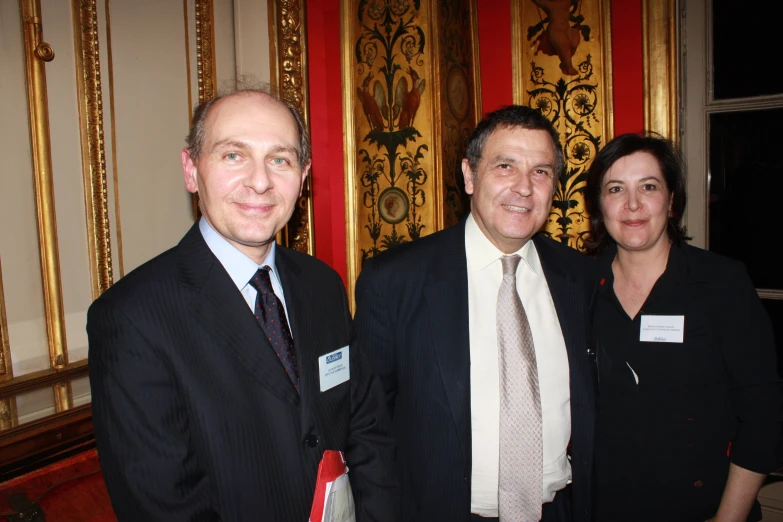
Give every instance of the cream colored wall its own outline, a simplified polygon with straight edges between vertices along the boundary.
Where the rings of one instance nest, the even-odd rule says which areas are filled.
[[[195,19],[195,0],[97,0],[98,30],[112,264],[115,281],[150,258],[175,245],[193,222],[192,200],[183,183],[180,158],[193,104],[198,103],[198,88]],[[20,4],[17,0],[0,0],[0,156],[4,158],[0,173],[0,254],[11,356],[14,377],[49,368],[30,142]],[[92,296],[81,144],[74,41],[75,31],[71,1],[41,0],[43,39],[54,47],[55,59],[46,65],[52,160],[61,277],[68,349],[71,363],[87,357],[85,318]],[[269,81],[269,50],[266,2],[258,0],[213,0],[215,43],[215,61],[218,88],[232,88],[238,73],[253,76],[255,80]],[[19,414],[33,416],[52,407],[50,399],[31,395],[28,409],[22,399]],[[88,392],[79,389],[80,401]],[[240,30],[244,38],[234,37]]]

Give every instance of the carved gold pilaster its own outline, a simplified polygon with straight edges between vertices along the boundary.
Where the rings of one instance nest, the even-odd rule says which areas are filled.
[[[215,58],[215,43],[213,19],[214,15],[212,0],[195,0],[196,49],[199,103],[209,100],[217,94],[217,84]]]
[[[27,93],[37,218],[38,226],[44,302],[51,368],[63,368],[68,362],[62,294],[53,183],[50,135],[46,78],[44,63],[54,59],[54,51],[51,46],[43,41],[40,0],[21,0],[25,54]]]
[[[16,404],[16,398],[14,397],[0,399],[0,432],[10,430],[18,425],[18,418]]]
[[[643,89],[644,111],[644,123],[645,129],[654,131],[672,140],[677,140],[678,113],[677,96],[677,61],[676,0],[642,0]]]
[[[283,101],[296,108],[305,123],[309,128],[309,107],[307,63],[306,13],[305,0],[268,0],[270,40],[271,83]],[[281,243],[293,249],[313,255],[315,254],[312,192],[312,170],[306,181],[302,194],[297,203],[293,216],[278,238]]]
[[[53,390],[55,402],[55,411],[58,413],[73,409],[73,397],[71,381],[54,383]]]
[[[2,266],[0,263],[0,383],[11,379],[13,375],[10,352],[10,347],[8,335],[7,317],[6,312],[4,298],[4,291],[2,275]]]
[[[88,243],[93,299],[97,297],[111,285],[113,280],[108,205],[106,161],[105,157],[102,90],[100,70],[97,15],[96,0],[73,0],[73,8],[77,81],[85,200],[87,212]]]

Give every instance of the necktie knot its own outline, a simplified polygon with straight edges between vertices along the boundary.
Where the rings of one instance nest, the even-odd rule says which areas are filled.
[[[255,288],[261,295],[266,295],[274,293],[272,286],[270,275],[271,267],[268,266],[260,267],[248,283]]]
[[[502,264],[503,270],[503,275],[504,279],[509,278],[515,281],[516,277],[516,271],[519,264],[522,258],[517,254],[513,255],[505,255],[500,258]]]

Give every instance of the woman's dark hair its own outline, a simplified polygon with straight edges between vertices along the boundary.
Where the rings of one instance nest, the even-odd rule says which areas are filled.
[[[667,232],[670,239],[676,243],[689,239],[680,225],[686,204],[686,195],[684,165],[675,145],[669,140],[651,132],[645,132],[641,134],[624,134],[613,139],[602,148],[594,159],[588,172],[585,192],[586,208],[590,216],[592,231],[585,243],[589,254],[599,254],[612,240],[606,230],[601,205],[602,183],[607,172],[619,159],[637,152],[649,153],[657,160],[667,188],[672,198],[671,211],[668,219]]]

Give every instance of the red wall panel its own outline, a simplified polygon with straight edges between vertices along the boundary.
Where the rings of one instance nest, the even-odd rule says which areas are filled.
[[[310,123],[313,152],[313,195],[316,256],[336,270],[345,282],[346,272],[345,207],[342,102],[342,87],[339,2],[335,0],[308,0],[307,5],[307,21]]]
[[[513,103],[512,77],[511,36],[511,9],[509,0],[477,0],[477,15],[478,23],[480,64],[478,69],[481,77],[482,110],[484,114]]]
[[[615,135],[641,131],[644,125],[643,112],[643,77],[642,54],[642,17],[641,0],[622,0],[611,2],[612,16],[612,55]]]

